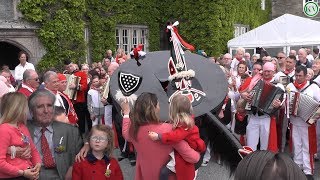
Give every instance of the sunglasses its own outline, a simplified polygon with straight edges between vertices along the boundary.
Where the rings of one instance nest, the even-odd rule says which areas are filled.
[[[278,59],[282,59],[287,57],[275,57]]]

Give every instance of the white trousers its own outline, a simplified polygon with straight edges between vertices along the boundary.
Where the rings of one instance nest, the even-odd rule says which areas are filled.
[[[312,157],[310,157],[309,146],[308,126],[296,126],[292,124],[291,128],[292,134],[293,154],[294,155],[293,159],[296,164],[301,168],[305,174],[313,174],[313,170],[312,170],[310,158],[314,158]]]
[[[105,124],[106,125],[112,128],[112,105],[106,105],[105,108],[105,112],[104,116]]]
[[[95,120],[92,121],[92,126],[99,125],[97,124],[102,124],[102,117],[105,115],[100,115],[96,116]]]
[[[207,145],[207,147],[203,158],[203,162],[209,162],[211,158],[211,148],[210,141]]]
[[[252,150],[256,151],[257,150],[257,146],[259,142],[259,137],[260,139],[260,150],[267,150],[268,146],[270,130],[270,120],[271,120],[270,116],[266,115],[259,116],[257,115],[250,115],[248,119],[249,119],[249,121],[246,130],[247,146],[251,147],[253,149]]]

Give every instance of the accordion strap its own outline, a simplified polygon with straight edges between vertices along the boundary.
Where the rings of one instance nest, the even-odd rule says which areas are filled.
[[[312,83],[310,82],[308,86],[301,90],[300,93],[302,93],[309,87],[314,83]]]

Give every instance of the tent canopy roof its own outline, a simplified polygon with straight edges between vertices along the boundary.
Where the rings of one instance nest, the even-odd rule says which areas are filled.
[[[246,48],[265,47],[282,47],[289,46],[312,45],[316,45],[320,44],[320,22],[306,18],[301,17],[289,14],[285,14],[248,32],[228,41],[228,48],[233,48],[242,47]]]

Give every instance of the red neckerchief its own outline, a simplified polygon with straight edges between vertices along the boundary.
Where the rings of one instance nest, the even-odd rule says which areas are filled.
[[[272,77],[267,79],[265,78],[263,78],[264,81],[269,82],[272,80]]]
[[[246,113],[242,113],[238,112],[236,114],[236,119],[241,122],[243,121],[246,115]]]
[[[239,59],[237,59],[239,58],[234,58],[239,62],[245,61],[241,58]]]
[[[305,81],[299,84],[299,82],[298,84],[296,80],[293,84],[294,84],[294,85],[299,91],[306,85],[307,81]]]
[[[284,72],[285,75],[287,75],[291,73],[294,69],[294,68],[291,70],[287,70],[287,68]]]

